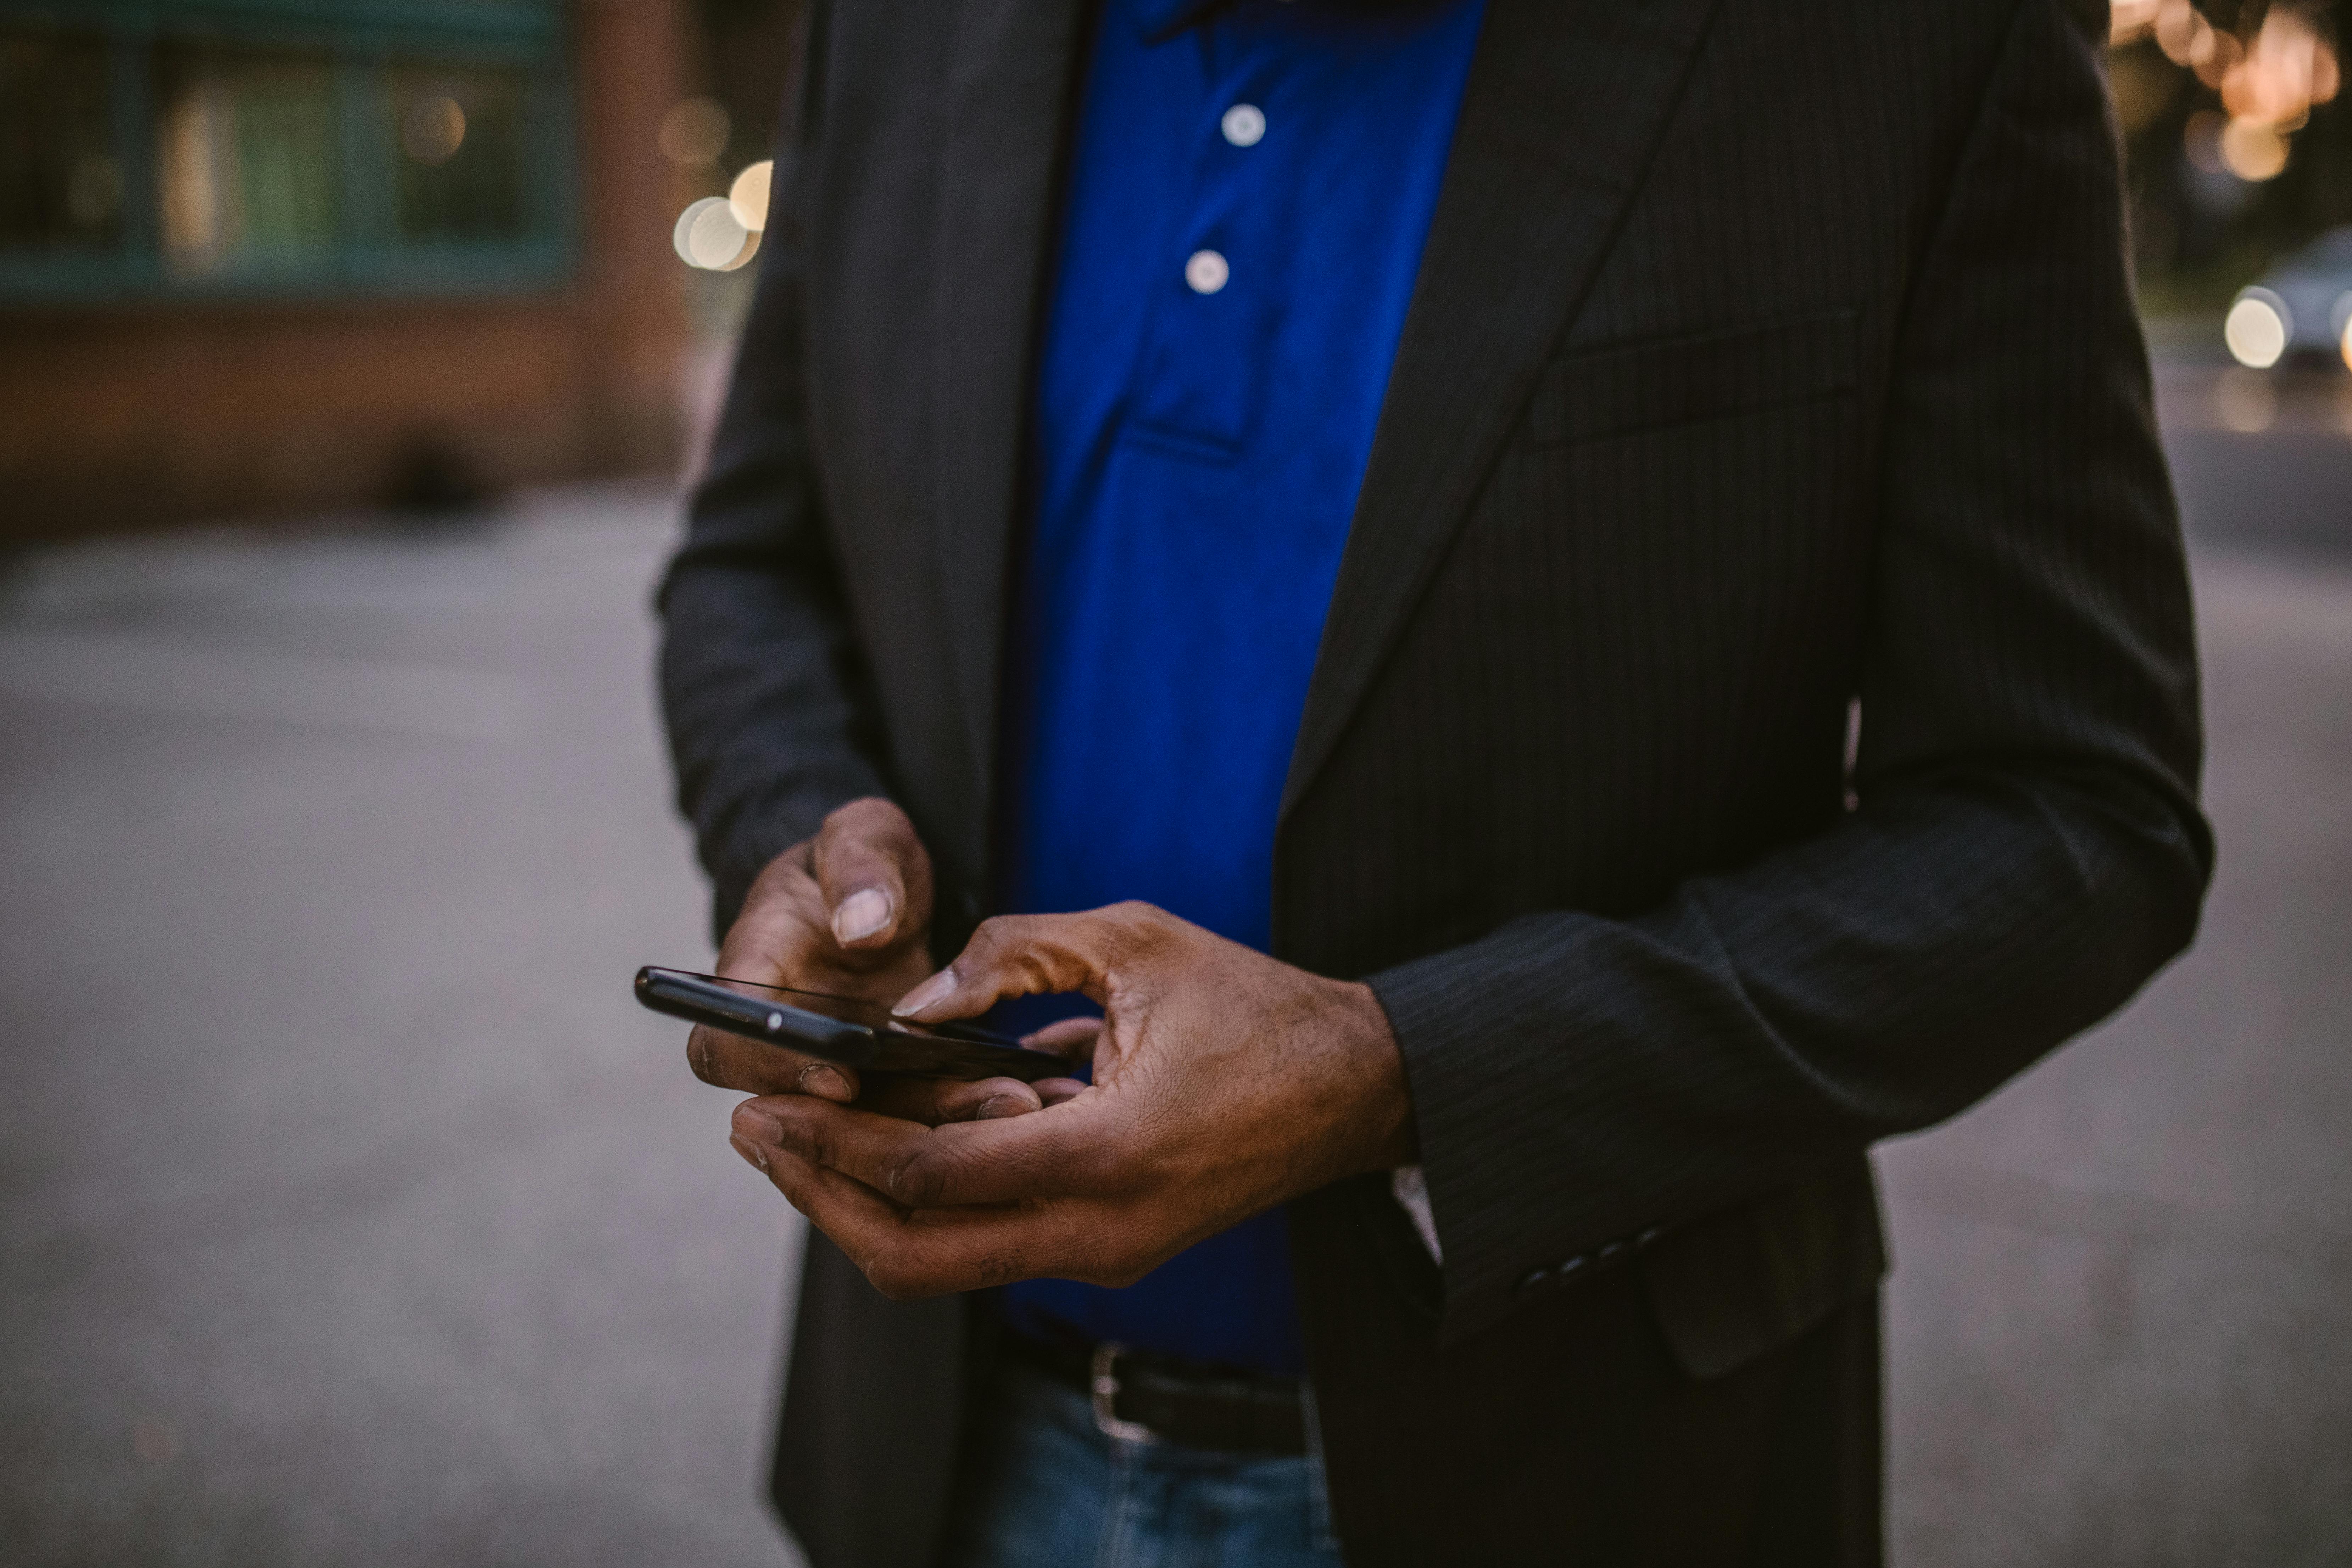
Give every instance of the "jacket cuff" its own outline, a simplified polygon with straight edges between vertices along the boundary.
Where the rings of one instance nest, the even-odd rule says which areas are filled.
[[[1537,1297],[1629,1261],[1659,1237],[1652,1219],[1591,1154],[1582,1126],[1607,1114],[1608,1087],[1596,1061],[1579,1066],[1577,1042],[1561,1023],[1597,999],[1576,997],[1559,951],[1575,938],[1555,927],[1580,917],[1557,916],[1509,925],[1485,940],[1370,975],[1367,980],[1387,1014],[1405,1060],[1433,1231],[1443,1238],[1440,1342],[1452,1342],[1493,1325]]]

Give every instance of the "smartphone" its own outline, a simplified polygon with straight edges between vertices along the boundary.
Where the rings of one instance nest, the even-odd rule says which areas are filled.
[[[861,1070],[970,1080],[1005,1076],[1027,1082],[1074,1074],[1074,1064],[1061,1057],[1027,1049],[1010,1037],[962,1023],[922,1025],[898,1020],[883,1004],[650,966],[638,970],[634,989],[640,1005],[655,1011],[744,1037],[772,1043]]]

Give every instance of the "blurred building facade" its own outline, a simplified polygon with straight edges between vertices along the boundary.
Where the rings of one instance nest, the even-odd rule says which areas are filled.
[[[687,0],[0,0],[0,542],[206,516],[382,503],[450,504],[514,482],[667,466],[675,460],[682,273],[668,243],[678,176],[661,151],[661,127],[686,92],[696,25]]]

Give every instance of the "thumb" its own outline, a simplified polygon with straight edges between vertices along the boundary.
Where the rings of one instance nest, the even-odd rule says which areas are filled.
[[[850,803],[827,816],[814,846],[814,868],[835,938],[845,949],[877,949],[928,928],[931,912],[930,872],[928,858],[909,820],[898,805],[876,797]]]

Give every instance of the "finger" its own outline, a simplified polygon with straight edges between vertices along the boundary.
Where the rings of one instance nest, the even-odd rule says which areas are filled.
[[[1001,1204],[1068,1195],[1106,1196],[1125,1191],[1143,1177],[1121,1165],[1119,1139],[1106,1116],[1093,1111],[1101,1097],[1075,1097],[1052,1110],[931,1126],[795,1095],[749,1100],[738,1109],[733,1128],[742,1136],[840,1173],[911,1209]]]
[[[935,1101],[938,1123],[992,1120],[1030,1113],[1044,1108],[1040,1094],[1030,1084],[1005,1077],[965,1082],[942,1079]]]
[[[1025,1047],[1077,1060],[1089,1060],[1105,1021],[1095,1017],[1079,1017],[1058,1021],[1023,1037],[1020,1043]]]
[[[690,1032],[688,1044],[688,1065],[698,1079],[714,1086],[760,1095],[802,1094],[846,1104],[856,1098],[859,1086],[854,1070],[763,1041],[753,1040],[699,1025]]]
[[[805,961],[814,940],[811,927],[822,925],[827,914],[815,877],[813,845],[804,842],[782,852],[762,869],[722,943],[713,973],[763,984],[787,984]]]
[[[1086,1091],[1090,1087],[1081,1080],[1071,1079],[1051,1079],[1038,1081],[1032,1086],[1039,1097],[1043,1105],[1049,1108],[1065,1102]]]
[[[1000,916],[982,922],[957,960],[908,994],[892,1010],[899,1016],[937,1020],[974,1016],[1000,1001],[1022,995],[1076,992],[1104,1005],[1113,970],[1140,964],[1149,953],[1196,929],[1154,906],[1132,901],[1079,914]]]
[[[899,1074],[864,1074],[862,1091],[854,1102],[858,1109],[929,1126],[950,1121],[975,1120],[1042,1109],[1043,1100],[1034,1089],[1017,1079],[999,1079],[972,1082]]]
[[[1044,1102],[1038,1092],[1028,1084],[1006,1077],[970,1081],[901,1075],[867,1075],[865,1092],[855,1101],[856,1108],[931,1127],[950,1121],[990,1119],[1039,1110]]]
[[[834,935],[844,948],[863,949],[886,947],[900,936],[927,928],[930,916],[931,892],[929,862],[912,826],[902,810],[886,800],[868,798],[853,802],[828,815],[813,846],[813,864]]]
[[[882,1233],[879,1227],[902,1222],[908,1212],[840,1173],[738,1132],[730,1132],[729,1142],[743,1159],[768,1178],[797,1210],[815,1223],[856,1258],[861,1251],[868,1251]],[[866,1245],[853,1252],[850,1237],[866,1237]]]
[[[910,1213],[849,1178],[779,1149],[747,1153],[792,1204],[840,1247],[882,1294],[898,1300],[995,1287],[1042,1275],[1086,1279],[1100,1277],[1088,1228],[1076,1215],[1051,1209],[1008,1207]]]
[[[845,1175],[886,1196],[891,1196],[888,1170],[937,1133],[927,1122],[857,1108],[835,1106],[793,1095],[753,1099],[737,1105],[731,1120],[731,1133],[772,1152],[785,1152]],[[810,1106],[828,1113],[806,1117],[800,1112]]]

